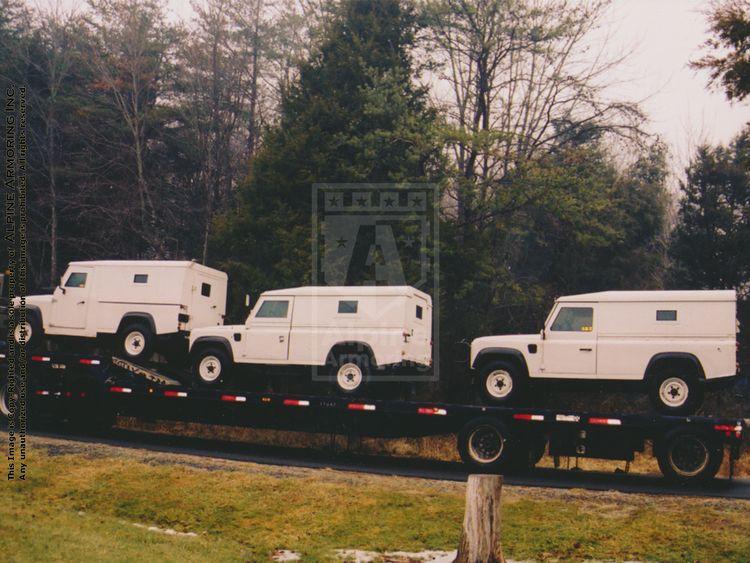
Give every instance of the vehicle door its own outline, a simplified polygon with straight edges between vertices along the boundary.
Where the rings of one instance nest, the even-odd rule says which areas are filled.
[[[565,377],[588,376],[594,377],[596,373],[596,365],[597,345],[595,325],[595,304],[589,304],[559,303],[548,324],[545,328],[545,339],[542,345],[543,352],[541,369],[543,377]]]
[[[249,363],[262,363],[266,361],[280,362],[288,359],[290,333],[294,299],[294,297],[264,297],[257,305],[247,323],[244,338],[244,360]]]
[[[92,286],[94,282],[94,273],[92,268],[78,266],[67,272],[59,287],[54,291],[52,299],[50,325],[55,327],[81,329],[86,327],[87,317]]]

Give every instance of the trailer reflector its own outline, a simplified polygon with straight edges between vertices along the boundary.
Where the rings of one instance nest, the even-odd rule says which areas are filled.
[[[247,400],[245,396],[225,395],[221,395],[221,399],[222,401],[231,402],[246,402],[246,399]]]
[[[714,424],[714,430],[720,432],[724,433],[727,437],[731,437],[733,433],[736,439],[741,439],[742,435],[742,425],[740,424],[733,425],[725,424]]]
[[[164,391],[164,396],[166,397],[183,398],[188,396],[188,393],[183,391],[167,390]]]
[[[100,365],[100,360],[83,358],[79,360],[79,363],[85,365]]]
[[[51,358],[47,356],[40,356],[36,355],[38,356],[32,356],[31,359],[32,361],[43,362],[47,362],[51,361]]]
[[[544,415],[519,413],[521,414],[513,414],[513,418],[517,420],[532,421],[544,421]]]
[[[370,404],[350,403],[347,408],[350,410],[367,411],[376,411],[376,405]]]
[[[35,394],[41,396],[49,396],[50,394],[51,393],[47,390],[36,390]]]
[[[619,426],[623,423],[620,419],[610,418],[589,418],[589,424],[594,425],[600,425]]]
[[[307,400],[286,399],[282,402],[286,406],[303,406],[305,407],[310,405],[309,401]]]
[[[555,418],[557,422],[569,422],[576,423],[580,421],[580,416],[575,415],[571,415],[557,414]]]
[[[435,407],[419,407],[418,410],[418,414],[427,415],[447,415],[446,409]]]
[[[115,393],[123,393],[127,394],[132,393],[132,389],[127,387],[113,386],[111,387],[110,388],[110,392]]]

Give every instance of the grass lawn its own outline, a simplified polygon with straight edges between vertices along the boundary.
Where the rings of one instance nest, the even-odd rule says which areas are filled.
[[[0,549],[4,560],[171,560],[267,560],[277,548],[300,552],[305,560],[329,560],[335,549],[395,550],[453,549],[457,546],[463,511],[464,484],[363,475],[323,470],[283,468],[93,445],[64,447],[54,439],[39,439],[29,463],[29,482],[4,482],[0,490]],[[504,491],[504,551],[511,559],[613,559],[683,561],[749,560],[750,556],[750,502],[506,487]],[[182,533],[172,535],[146,529],[149,525]]]

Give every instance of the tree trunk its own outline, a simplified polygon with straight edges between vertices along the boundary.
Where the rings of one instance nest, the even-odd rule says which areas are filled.
[[[503,477],[498,475],[469,475],[466,494],[466,504],[462,534],[455,562],[460,563],[505,563],[502,552],[500,528],[501,522],[501,490]]]

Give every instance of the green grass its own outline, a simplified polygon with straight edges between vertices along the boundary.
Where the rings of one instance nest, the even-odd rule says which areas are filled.
[[[266,560],[277,548],[301,552],[306,560],[329,560],[334,549],[394,550],[454,549],[458,542],[463,510],[462,488],[397,478],[353,478],[325,471],[288,475],[270,469],[213,471],[181,465],[148,464],[119,457],[94,458],[77,455],[50,456],[36,450],[30,464],[31,480],[25,484],[4,482],[0,488],[0,552],[5,560],[111,560],[126,561],[157,560]],[[504,551],[509,558],[684,560],[749,560],[750,552],[750,505],[739,502],[706,502],[699,499],[666,499],[574,493],[567,497],[545,493],[519,494],[509,488],[504,505]],[[137,527],[133,523],[197,533],[197,537],[171,536]]]

